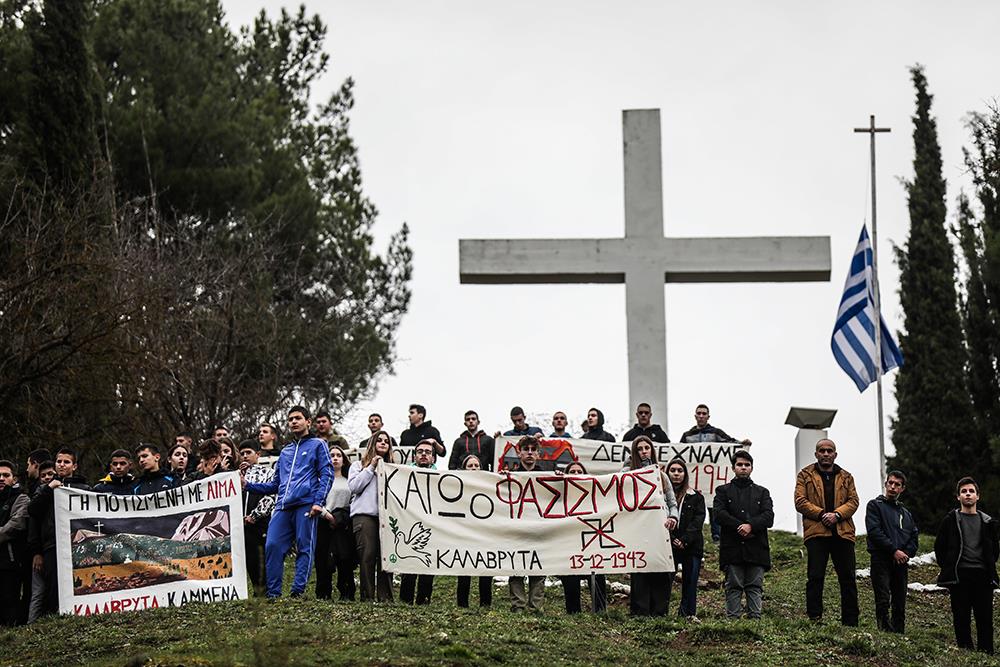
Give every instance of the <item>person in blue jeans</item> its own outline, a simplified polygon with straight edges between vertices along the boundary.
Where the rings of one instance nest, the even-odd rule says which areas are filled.
[[[310,413],[303,406],[295,406],[289,410],[287,423],[293,438],[281,451],[274,475],[270,482],[248,483],[241,477],[246,491],[267,495],[275,494],[275,503],[269,524],[265,546],[266,593],[268,598],[281,597],[285,558],[295,542],[296,562],[291,594],[295,598],[303,594],[313,566],[314,550],[317,532],[317,517],[322,513],[325,501],[333,481],[333,468],[326,441],[310,435]],[[240,468],[242,476],[250,464],[243,463]]]
[[[678,525],[670,535],[675,565],[680,565],[682,572],[681,595],[679,616],[696,620],[697,602],[697,587],[704,551],[704,537],[702,531],[706,515],[706,504],[703,495],[697,490],[690,487],[688,470],[683,460],[675,457],[667,466],[667,474],[677,500],[679,515]],[[668,605],[671,589],[677,572],[670,572],[668,583]]]

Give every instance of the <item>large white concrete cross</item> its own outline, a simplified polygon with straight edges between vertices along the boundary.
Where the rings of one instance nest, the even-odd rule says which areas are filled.
[[[665,238],[663,225],[660,121],[658,108],[623,111],[625,238],[591,239],[460,240],[460,282],[476,284],[574,283],[625,283],[630,409],[640,402],[650,402],[656,421],[667,428],[666,335],[663,282],[761,282],[828,281],[830,276],[830,237]]]

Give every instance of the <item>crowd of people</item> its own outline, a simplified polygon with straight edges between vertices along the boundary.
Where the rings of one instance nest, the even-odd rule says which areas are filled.
[[[314,415],[299,405],[288,411],[286,442],[277,424],[262,423],[255,438],[235,442],[225,427],[218,427],[195,447],[192,436],[181,433],[166,451],[147,443],[111,452],[107,473],[91,487],[78,473],[78,455],[70,448],[31,451],[22,470],[9,460],[0,460],[0,622],[6,625],[30,623],[59,609],[53,491],[60,486],[120,495],[155,493],[223,472],[239,472],[243,491],[246,563],[256,595],[281,597],[285,558],[294,552],[295,570],[290,595],[302,596],[314,571],[316,598],[331,599],[335,585],[340,600],[393,601],[393,577],[381,569],[376,470],[379,461],[392,462],[394,447],[413,447],[412,466],[433,468],[448,453],[440,433],[427,418],[424,406],[409,405],[409,427],[396,439],[384,430],[380,414],[368,416],[369,437],[359,443],[360,456],[350,464],[348,441],[335,433],[329,412]],[[771,566],[768,532],[775,518],[770,491],[752,480],[754,457],[743,447],[731,457],[736,479],[717,488],[711,507],[691,484],[684,460],[658,461],[655,444],[670,442],[665,430],[653,422],[649,404],[637,405],[635,425],[621,438],[631,446],[624,470],[659,466],[666,500],[664,520],[678,572],[637,572],[630,575],[630,612],[635,615],[667,615],[676,576],[680,576],[679,616],[697,621],[698,580],[706,546],[702,528],[708,514],[723,573],[726,617],[761,617],[765,574]],[[852,475],[836,464],[836,443],[825,438],[816,444],[816,462],[798,472],[794,494],[796,510],[801,514],[807,559],[806,615],[815,622],[823,620],[823,591],[828,561],[832,559],[840,590],[840,622],[855,627],[860,617],[855,569],[855,513],[861,505]],[[946,513],[935,540],[940,585],[948,589],[958,646],[993,653],[992,605],[1000,548],[997,521],[978,509],[979,486],[967,476],[956,484],[958,508]],[[917,554],[917,524],[899,499],[906,489],[905,473],[890,471],[882,494],[866,504],[866,529],[877,625],[883,631],[904,633],[909,560]],[[479,415],[473,409],[464,414],[465,429],[454,441],[446,463],[449,470],[493,470],[497,433],[490,437],[480,428]],[[506,468],[510,475],[540,470],[542,429],[528,424],[523,408],[510,410],[512,427],[502,434],[516,439],[516,461]],[[581,584],[590,587],[590,609],[599,613],[607,607],[607,583],[603,575],[561,575],[567,613],[581,613]],[[544,576],[511,577],[508,584],[512,609],[541,611],[545,592]],[[695,425],[681,436],[681,442],[740,442],[711,424],[707,405],[695,408]],[[399,599],[418,606],[431,602],[434,575],[401,575]],[[580,438],[617,441],[604,427],[604,414],[592,407],[582,425]],[[480,607],[493,605],[494,578],[480,575],[477,582]],[[553,413],[551,438],[571,438],[565,412]],[[458,577],[457,605],[468,608],[473,577]],[[580,460],[557,472],[569,475],[588,475]],[[970,623],[974,615],[978,637],[973,641]]]

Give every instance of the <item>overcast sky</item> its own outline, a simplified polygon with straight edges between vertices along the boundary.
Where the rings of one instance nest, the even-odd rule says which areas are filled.
[[[408,403],[423,403],[447,441],[461,433],[464,410],[477,409],[488,432],[507,425],[509,407],[519,403],[532,416],[565,409],[577,426],[591,405],[604,409],[611,430],[619,434],[635,419],[628,398],[624,285],[459,285],[458,238],[609,238],[623,234],[622,109],[661,108],[665,224],[667,236],[827,235],[831,238],[832,276],[829,283],[670,285],[666,288],[668,415],[653,415],[675,441],[692,423],[695,403],[710,404],[713,424],[754,441],[755,479],[772,489],[777,527],[794,529],[794,428],[782,424],[791,405],[839,409],[830,434],[840,447],[839,463],[855,474],[863,503],[879,493],[875,388],[860,395],[830,354],[830,333],[861,222],[870,220],[868,136],[852,133],[873,115],[893,132],[878,137],[879,245],[884,316],[895,330],[903,325],[892,246],[906,242],[908,219],[902,179],[911,176],[913,91],[907,67],[925,64],[942,146],[950,210],[965,178],[960,149],[968,136],[962,119],[1000,94],[999,4],[992,2],[703,2],[347,2],[328,0],[307,5],[328,23],[332,69],[316,90],[323,99],[349,75],[357,81],[351,132],[359,147],[365,191],[381,211],[375,233],[380,245],[405,221],[411,226],[415,262],[412,305],[398,333],[397,370],[339,428],[353,440],[366,434],[366,415],[379,410],[393,434],[405,428]],[[232,25],[246,23],[263,7],[273,16],[283,2],[224,1]],[[892,374],[886,385],[887,420],[894,412]]]

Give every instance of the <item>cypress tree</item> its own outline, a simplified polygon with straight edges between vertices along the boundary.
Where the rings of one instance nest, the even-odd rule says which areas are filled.
[[[904,248],[895,248],[900,271],[900,300],[904,311],[905,333],[900,333],[900,347],[906,361],[896,376],[897,415],[893,423],[893,443],[897,453],[890,461],[890,467],[902,469],[908,476],[908,487],[918,490],[907,499],[919,524],[926,527],[936,526],[942,511],[954,504],[953,486],[959,474],[971,472],[967,467],[971,448],[971,410],[964,372],[966,360],[956,288],[956,264],[946,228],[946,183],[942,175],[942,162],[935,121],[930,114],[932,98],[927,91],[927,81],[921,66],[910,69],[916,92],[916,112],[913,118],[914,179],[906,183],[911,230]]]
[[[974,203],[963,197],[959,204],[958,231],[967,270],[963,315],[963,322],[969,354],[968,375],[972,403],[975,408],[976,438],[976,451],[972,452],[970,460],[983,467],[994,469],[1000,465],[1000,204],[1000,111],[995,106],[987,113],[970,114],[969,127],[972,137],[972,147],[965,150],[965,160],[975,188]],[[981,476],[980,482],[982,494],[987,503],[996,503],[1000,495],[1000,480],[995,475]]]
[[[96,81],[93,70],[93,61],[86,38],[86,31],[92,15],[90,3],[83,0],[69,0],[61,2],[45,2],[40,13],[29,14],[27,24],[32,53],[29,100],[27,123],[30,137],[25,148],[30,152],[21,159],[35,185],[53,184],[61,188],[81,186],[93,173],[97,144],[95,125]]]

